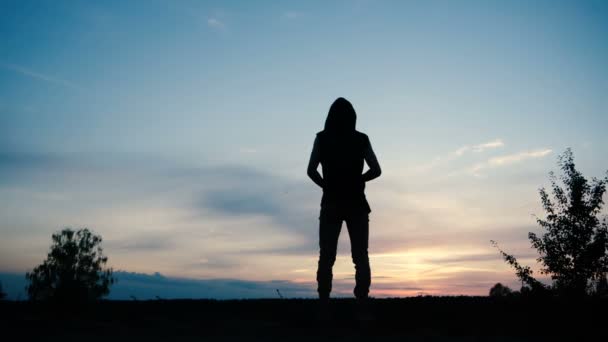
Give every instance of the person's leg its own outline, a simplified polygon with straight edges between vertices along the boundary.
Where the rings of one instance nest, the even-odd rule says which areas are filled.
[[[351,244],[351,252],[352,258],[356,271],[355,275],[356,285],[354,291],[355,297],[359,299],[365,299],[368,295],[371,282],[371,273],[368,254],[369,224],[369,218],[368,214],[350,216],[346,221]]]
[[[342,224],[342,220],[329,217],[322,212],[319,219],[320,220],[319,229],[319,240],[320,252],[318,264],[317,277],[319,299],[328,300],[332,287],[332,279],[333,277],[332,270],[336,257],[338,240]]]

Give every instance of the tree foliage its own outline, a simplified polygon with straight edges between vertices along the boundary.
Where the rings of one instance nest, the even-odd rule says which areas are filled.
[[[41,264],[33,269],[31,273],[26,273],[26,278],[29,283],[26,288],[30,300],[55,300],[65,302],[79,302],[99,299],[109,293],[110,286],[114,281],[112,268],[105,268],[108,258],[104,256],[101,244],[102,240],[101,236],[96,235],[86,228],[80,229],[75,231],[69,228],[65,228],[61,231],[52,235],[52,244],[46,260]]]
[[[537,222],[545,231],[540,237],[530,231],[528,236],[532,245],[539,254],[537,260],[542,266],[539,273],[550,276],[553,282],[550,289],[561,295],[579,296],[594,292],[603,286],[608,268],[608,226],[606,218],[601,219],[601,211],[604,203],[603,198],[608,180],[608,175],[601,179],[593,178],[590,182],[576,169],[572,151],[568,148],[558,159],[558,165],[563,173],[559,178],[550,171],[552,197],[544,187],[539,189],[540,198],[546,214],[546,218],[537,218]],[[533,277],[530,267],[520,265],[515,258],[499,249],[506,262],[513,266],[519,279],[533,290],[548,288]]]
[[[534,278],[532,269],[528,266],[524,266],[520,265],[516,258],[512,255],[508,254],[498,247],[497,243],[492,240],[491,243],[498,249],[500,254],[502,255],[506,262],[514,268],[516,272],[516,276],[522,281],[522,293],[527,293],[531,291],[535,293],[545,292],[548,288],[542,283],[535,278]]]
[[[490,289],[489,294],[490,297],[499,298],[503,297],[507,297],[513,295],[513,291],[507,286],[502,285],[501,283],[497,283]]]

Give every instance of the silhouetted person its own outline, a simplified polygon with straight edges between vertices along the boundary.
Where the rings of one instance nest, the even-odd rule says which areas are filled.
[[[308,176],[324,190],[321,202],[319,233],[320,252],[317,272],[318,294],[322,302],[328,301],[332,286],[332,268],[335,262],[339,235],[341,230],[342,222],[346,222],[351,244],[351,252],[356,271],[355,277],[356,283],[354,294],[357,299],[367,299],[371,280],[371,275],[368,255],[369,217],[371,210],[364,193],[365,183],[380,176],[381,170],[367,135],[356,130],[356,113],[350,102],[343,98],[338,98],[330,107],[323,131],[317,133],[307,170]],[[368,164],[369,170],[363,174],[364,161]],[[316,170],[321,163],[323,176]]]

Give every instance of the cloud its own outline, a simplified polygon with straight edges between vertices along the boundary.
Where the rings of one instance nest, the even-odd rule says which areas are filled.
[[[197,167],[169,164],[155,160],[114,157],[109,160],[92,160],[88,158],[39,153],[16,152],[0,152],[0,191],[10,197],[12,206],[34,205],[39,206],[38,216],[52,222],[51,226],[87,225],[104,233],[108,249],[125,256],[125,252],[143,254],[158,251],[177,251],[175,247],[197,243],[212,247],[218,254],[240,249],[243,253],[255,249],[264,250],[271,254],[285,250],[302,250],[314,248],[320,196],[311,185],[300,179],[291,179],[273,174],[271,170],[261,170],[245,165],[224,165]],[[58,203],[49,201],[50,195],[68,199]],[[10,227],[10,219],[0,227]],[[217,245],[223,243],[223,249]]]
[[[526,152],[522,152],[515,154],[497,157],[491,158],[488,162],[489,165],[494,166],[498,166],[507,165],[519,162],[528,159],[541,158],[551,153],[553,151],[550,149],[541,149],[534,151]]]
[[[504,145],[503,141],[500,139],[496,139],[496,140],[476,145],[471,148],[475,152],[482,152],[486,150],[486,149],[490,149],[494,148],[503,147]]]
[[[5,152],[0,151],[0,186],[5,185],[13,185],[22,182],[26,184],[30,182],[33,176],[45,172],[49,172],[66,169],[70,162],[65,158],[46,153],[25,153],[9,151]]]
[[[38,72],[26,67],[14,64],[4,63],[0,62],[0,67],[5,69],[10,70],[29,77],[34,79],[43,81],[49,83],[58,85],[78,90],[82,90],[82,87],[70,81],[60,78],[46,74]]]
[[[456,255],[451,255],[447,256],[445,255],[434,257],[430,257],[424,260],[426,262],[436,264],[439,266],[448,266],[451,264],[459,264],[464,266],[480,262],[488,262],[501,261],[502,259],[501,255],[495,251],[487,253],[468,254]],[[534,258],[538,254],[531,252],[524,254],[518,254],[518,258],[522,259],[525,258]]]
[[[285,280],[255,281],[236,279],[196,279],[169,277],[164,276],[160,273],[148,274],[120,271],[114,273],[118,281],[112,287],[108,299],[130,299],[132,295],[139,299],[155,299],[157,296],[164,299],[183,298],[243,299],[248,298],[278,298],[276,291],[278,289],[284,297],[314,297],[315,292],[311,284],[301,284]]]
[[[12,300],[23,300],[27,299],[27,294],[25,290],[26,282],[25,273],[0,272],[0,283],[2,284],[3,290],[7,294],[7,299]]]
[[[45,168],[56,165],[59,163],[58,159],[48,154],[34,153],[7,152],[0,152],[0,170],[13,169]]]
[[[432,161],[422,165],[417,166],[415,169],[416,172],[426,172],[441,165],[454,161],[462,157],[469,152],[479,153],[483,152],[487,150],[499,148],[505,146],[503,140],[499,138],[490,141],[473,145],[465,145],[448,154],[449,155],[439,156],[435,157]]]
[[[216,167],[187,170],[182,170],[182,176],[187,174],[190,182],[200,182],[207,185],[199,193],[199,200],[194,203],[195,208],[205,210],[210,209],[220,214],[234,216],[259,215],[268,217],[285,226],[299,229],[310,224],[311,209],[316,210],[316,205],[321,199],[314,195],[313,187],[301,180],[288,179],[284,177],[243,165],[225,165]],[[306,216],[306,223],[301,222]]]
[[[206,182],[210,185],[198,192],[199,199],[193,203],[195,209],[203,215],[211,211],[224,217],[239,218],[264,218],[280,230],[281,234],[298,237],[298,243],[287,246],[278,245],[270,249],[263,248],[266,252],[281,251],[287,249],[300,250],[309,248],[317,238],[317,229],[312,229],[317,223],[319,195],[314,192],[313,187],[302,180],[289,179],[267,172],[258,170],[245,166],[227,166],[208,170],[200,170],[207,175],[201,176],[201,182]]]
[[[278,298],[277,288],[284,297],[295,298],[316,297],[316,292],[312,283],[300,283],[284,280],[256,281],[237,279],[200,279],[168,277],[156,272],[151,274],[122,271],[115,271],[114,276],[118,281],[111,286],[110,292],[107,298],[113,300],[130,300],[134,297],[139,300],[192,298],[193,299],[237,299],[260,298]],[[26,299],[24,288],[26,284],[24,274],[0,272],[0,280],[9,299]]]
[[[280,215],[285,195],[290,191],[302,186],[296,182],[251,167],[240,165],[225,165],[213,167],[185,170],[181,170],[178,177],[187,179],[188,182],[195,182],[199,181],[203,184],[208,184],[199,192],[200,200],[195,204],[195,208],[210,209],[222,214],[233,215],[256,215],[275,216]]]
[[[470,151],[470,146],[467,145],[460,148],[453,152],[453,155],[458,157],[464,155],[469,149]]]
[[[279,204],[272,195],[248,189],[234,189],[234,191],[227,190],[205,192],[204,196],[203,205],[208,208],[230,215],[239,215],[258,214],[274,216],[280,214],[280,208]]]
[[[504,142],[500,139],[495,139],[495,140],[475,145],[469,146],[471,145],[466,145],[454,151],[453,155],[458,156],[463,156],[466,152],[471,151],[477,153],[483,152],[490,149],[496,149],[494,148],[504,147]]]
[[[225,26],[223,22],[216,18],[212,17],[207,19],[207,25],[211,28],[219,30],[223,29]]]
[[[479,171],[484,169],[501,167],[519,163],[526,160],[542,158],[550,154],[553,150],[546,148],[530,151],[526,151],[513,154],[500,156],[491,158],[484,162],[480,163],[474,165],[470,170],[474,175],[479,175]]]
[[[318,249],[318,215],[320,192],[305,180],[276,174],[272,168],[258,168],[245,164],[195,166],[151,158],[134,158],[116,155],[105,159],[92,161],[94,157],[35,154],[13,152],[0,154],[0,183],[9,184],[1,194],[10,200],[0,213],[6,219],[0,227],[4,233],[0,248],[5,265],[27,269],[39,262],[40,255],[48,246],[49,229],[56,229],[67,223],[73,226],[87,225],[104,237],[104,246],[112,267],[150,273],[156,271],[174,276],[199,278],[287,279],[297,284],[281,283],[280,291],[286,298],[298,293],[302,282],[313,281]],[[449,286],[447,272],[467,272],[475,263],[488,269],[491,264],[503,265],[499,257],[467,249],[472,244],[486,244],[491,239],[506,241],[506,237],[520,233],[523,241],[528,231],[509,230],[500,235],[506,224],[499,218],[484,218],[467,202],[439,200],[446,194],[392,193],[387,199],[385,192],[370,191],[374,208],[370,252],[379,275],[394,277],[373,290],[377,296],[415,294],[421,289],[430,293],[457,293],[456,289]],[[352,275],[353,269],[348,249],[348,235],[343,229],[335,275],[341,279]],[[394,253],[437,247],[443,248],[465,246],[463,252],[427,253],[375,257],[379,253]],[[216,281],[203,292],[194,292],[195,285],[186,282],[179,294],[203,297],[210,293],[226,299],[225,292],[216,292]],[[62,194],[69,199],[60,203],[31,199],[29,192]],[[259,292],[235,292],[249,296],[276,295],[270,283],[251,285]],[[335,284],[339,295],[351,296],[353,283],[346,280]],[[157,296],[172,298],[170,293],[157,291],[160,285],[147,293],[151,299]],[[486,283],[475,289],[465,289],[467,293],[486,293]],[[443,269],[444,273],[428,273],[424,273],[431,268]],[[25,226],[29,235],[8,235],[9,230],[23,234]],[[503,222],[499,227],[487,228],[496,222]],[[128,287],[121,294],[128,300]],[[8,261],[4,254],[20,262]],[[458,287],[462,280],[453,280]],[[237,286],[232,283],[221,286]]]
[[[173,249],[177,247],[175,243],[171,238],[171,234],[148,233],[144,234],[133,235],[119,240],[109,240],[104,242],[104,246],[119,252],[124,251],[134,252],[135,251],[165,251]]]

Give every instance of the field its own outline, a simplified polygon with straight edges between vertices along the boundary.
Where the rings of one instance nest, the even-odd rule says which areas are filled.
[[[0,302],[0,311],[3,336],[13,336],[19,340],[70,341],[167,341],[171,340],[196,341],[265,341],[269,340],[312,341],[358,341],[363,340],[386,341],[510,341],[601,340],[608,335],[605,327],[607,300],[589,300],[574,302],[551,300],[526,300],[519,298],[500,300],[483,297],[414,297],[395,299],[373,299],[369,304],[370,319],[362,320],[356,313],[356,303],[349,299],[334,299],[330,305],[331,316],[320,319],[318,302],[308,299],[232,300],[228,301],[200,300],[114,301],[107,301],[76,308],[38,303],[18,302]]]

